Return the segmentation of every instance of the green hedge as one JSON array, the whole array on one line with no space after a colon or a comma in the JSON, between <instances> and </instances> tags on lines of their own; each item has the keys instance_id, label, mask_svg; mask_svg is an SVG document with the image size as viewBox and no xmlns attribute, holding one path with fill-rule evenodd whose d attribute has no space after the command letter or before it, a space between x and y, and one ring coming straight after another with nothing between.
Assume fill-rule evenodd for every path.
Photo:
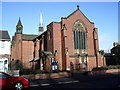
<instances>
[{"instance_id":1,"label":"green hedge","mask_svg":"<svg viewBox=\"0 0 120 90\"><path fill-rule=\"evenodd\" d=\"M109 70L105 67L96 67L91 70L93 71L98 71L105 70Z\"/></svg>"},{"instance_id":2,"label":"green hedge","mask_svg":"<svg viewBox=\"0 0 120 90\"><path fill-rule=\"evenodd\" d=\"M31 69L23 69L21 70L20 71L20 75L25 75L34 74L35 72Z\"/></svg>"},{"instance_id":3,"label":"green hedge","mask_svg":"<svg viewBox=\"0 0 120 90\"><path fill-rule=\"evenodd\" d=\"M109 66L105 66L109 69L120 69L120 65L115 65L117 66L111 65Z\"/></svg>"},{"instance_id":4,"label":"green hedge","mask_svg":"<svg viewBox=\"0 0 120 90\"><path fill-rule=\"evenodd\" d=\"M38 70L40 69L37 70L27 69L24 69L20 70L20 75L25 75L34 74L38 74L47 73L49 72Z\"/></svg>"}]
</instances>

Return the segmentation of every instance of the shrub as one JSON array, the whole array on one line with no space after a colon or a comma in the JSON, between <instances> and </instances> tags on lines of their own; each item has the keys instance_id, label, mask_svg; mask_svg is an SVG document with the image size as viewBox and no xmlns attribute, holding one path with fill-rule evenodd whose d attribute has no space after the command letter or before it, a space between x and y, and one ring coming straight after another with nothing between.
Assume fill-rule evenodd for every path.
<instances>
[{"instance_id":1,"label":"shrub","mask_svg":"<svg viewBox=\"0 0 120 90\"><path fill-rule=\"evenodd\" d=\"M117 68L120 69L120 65L117 65Z\"/></svg>"},{"instance_id":2,"label":"shrub","mask_svg":"<svg viewBox=\"0 0 120 90\"><path fill-rule=\"evenodd\" d=\"M111 65L106 67L109 69L120 69L120 65Z\"/></svg>"},{"instance_id":3,"label":"shrub","mask_svg":"<svg viewBox=\"0 0 120 90\"><path fill-rule=\"evenodd\" d=\"M39 74L44 73L42 71L38 69L38 70L35 71L35 74Z\"/></svg>"},{"instance_id":4,"label":"shrub","mask_svg":"<svg viewBox=\"0 0 120 90\"><path fill-rule=\"evenodd\" d=\"M94 71L98 71L103 70L116 69L120 69L120 65L110 65L112 66L107 66L99 67L95 67L91 70Z\"/></svg>"},{"instance_id":5,"label":"shrub","mask_svg":"<svg viewBox=\"0 0 120 90\"><path fill-rule=\"evenodd\" d=\"M99 71L104 70L108 70L108 68L104 67L96 67L91 70L93 71Z\"/></svg>"},{"instance_id":6,"label":"shrub","mask_svg":"<svg viewBox=\"0 0 120 90\"><path fill-rule=\"evenodd\" d=\"M20 71L20 75L23 75L34 74L34 71L31 69L23 69L21 70Z\"/></svg>"}]
</instances>

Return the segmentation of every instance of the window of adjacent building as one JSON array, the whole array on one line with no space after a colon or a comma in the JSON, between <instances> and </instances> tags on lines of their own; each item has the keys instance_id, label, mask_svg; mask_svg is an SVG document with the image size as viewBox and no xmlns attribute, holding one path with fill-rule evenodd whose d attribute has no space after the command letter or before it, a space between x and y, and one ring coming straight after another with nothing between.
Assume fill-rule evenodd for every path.
<instances>
[{"instance_id":1,"label":"window of adjacent building","mask_svg":"<svg viewBox=\"0 0 120 90\"><path fill-rule=\"evenodd\" d=\"M3 41L1 44L1 48L5 48L5 43Z\"/></svg>"},{"instance_id":2,"label":"window of adjacent building","mask_svg":"<svg viewBox=\"0 0 120 90\"><path fill-rule=\"evenodd\" d=\"M87 38L87 33L82 23L80 22L82 21L79 21L75 22L73 29L74 35L74 49L86 49L87 47L86 42L87 44L87 40L86 36Z\"/></svg>"},{"instance_id":3,"label":"window of adjacent building","mask_svg":"<svg viewBox=\"0 0 120 90\"><path fill-rule=\"evenodd\" d=\"M3 61L0 61L0 70L3 70Z\"/></svg>"}]
</instances>

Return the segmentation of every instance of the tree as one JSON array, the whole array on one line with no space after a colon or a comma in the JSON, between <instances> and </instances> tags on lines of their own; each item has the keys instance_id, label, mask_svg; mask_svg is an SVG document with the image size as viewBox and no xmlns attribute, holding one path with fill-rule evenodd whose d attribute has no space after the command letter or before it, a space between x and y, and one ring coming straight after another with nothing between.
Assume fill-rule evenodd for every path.
<instances>
[{"instance_id":1,"label":"tree","mask_svg":"<svg viewBox=\"0 0 120 90\"><path fill-rule=\"evenodd\" d=\"M111 54L112 54L115 61L115 64L120 65L120 45L117 45L117 46L111 49Z\"/></svg>"},{"instance_id":2,"label":"tree","mask_svg":"<svg viewBox=\"0 0 120 90\"><path fill-rule=\"evenodd\" d=\"M23 69L23 65L21 61L19 60L13 60L15 61L11 61L11 69L14 70L22 70Z\"/></svg>"}]
</instances>

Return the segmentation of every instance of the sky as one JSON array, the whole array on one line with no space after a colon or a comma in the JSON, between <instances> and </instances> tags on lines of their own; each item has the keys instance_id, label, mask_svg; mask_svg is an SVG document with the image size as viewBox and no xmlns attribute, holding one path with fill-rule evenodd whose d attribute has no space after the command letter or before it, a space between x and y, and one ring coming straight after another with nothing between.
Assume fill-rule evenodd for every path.
<instances>
[{"instance_id":1,"label":"sky","mask_svg":"<svg viewBox=\"0 0 120 90\"><path fill-rule=\"evenodd\" d=\"M118 41L120 45L120 25L118 25ZM120 1L118 4L118 13L120 13ZM120 14L118 14L118 24L120 24Z\"/></svg>"},{"instance_id":2,"label":"sky","mask_svg":"<svg viewBox=\"0 0 120 90\"><path fill-rule=\"evenodd\" d=\"M40 21L40 16L41 12L43 16L43 22L44 30L46 30L46 26L50 23L54 21L59 22L61 19L61 17L66 17L76 10L78 8L75 6L79 5L80 7L80 9L89 20L95 23L95 27L98 28L99 42L99 50L107 50L112 48L113 46L113 42L118 42L118 2L3 2L1 3L0 4L1 7L0 7L2 15L0 15L0 20L2 20L2 22L0 22L0 29L4 30L8 30L8 32L9 32L11 39L14 34L16 30L16 26L20 16L21 21L23 25L23 33L26 34L38 34L38 29Z\"/></svg>"}]
</instances>

